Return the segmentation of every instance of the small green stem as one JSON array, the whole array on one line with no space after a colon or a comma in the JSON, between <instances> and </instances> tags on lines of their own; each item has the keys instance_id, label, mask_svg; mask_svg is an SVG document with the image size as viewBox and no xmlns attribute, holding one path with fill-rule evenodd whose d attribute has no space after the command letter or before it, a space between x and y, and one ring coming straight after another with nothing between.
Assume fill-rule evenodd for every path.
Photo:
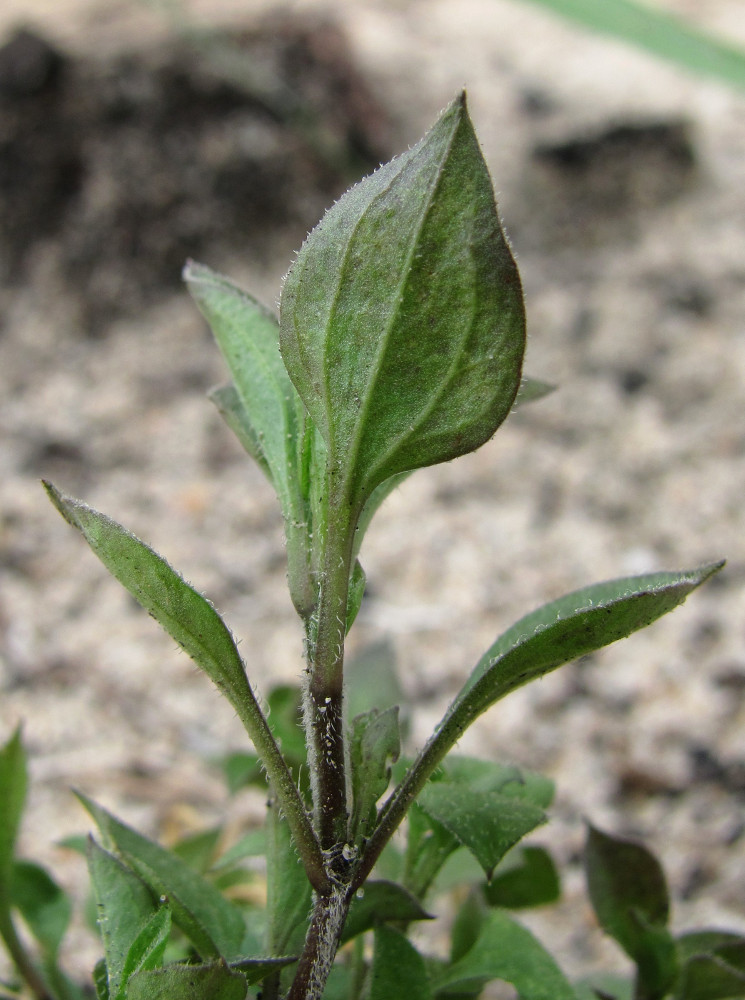
<instances>
[{"instance_id":1,"label":"small green stem","mask_svg":"<svg viewBox=\"0 0 745 1000\"><path fill-rule=\"evenodd\" d=\"M17 933L15 926L4 897L4 893L0 892L0 936L18 972L29 988L36 1000L55 1000L27 952Z\"/></svg>"}]
</instances>

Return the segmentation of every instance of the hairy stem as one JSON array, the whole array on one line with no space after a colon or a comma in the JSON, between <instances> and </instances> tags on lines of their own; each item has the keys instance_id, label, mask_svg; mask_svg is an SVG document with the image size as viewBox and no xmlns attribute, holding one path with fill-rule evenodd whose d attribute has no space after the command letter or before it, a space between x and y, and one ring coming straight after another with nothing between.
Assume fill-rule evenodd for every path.
<instances>
[{"instance_id":1,"label":"hairy stem","mask_svg":"<svg viewBox=\"0 0 745 1000\"><path fill-rule=\"evenodd\" d=\"M309 761L314 802L314 825L323 849L328 850L345 840L347 817L346 757L343 718L343 673L346 618L353 536L344 505L329 510L328 532L323 557L315 635L310 637L308 647L309 674L304 703L305 718L309 741Z\"/></svg>"},{"instance_id":2,"label":"hairy stem","mask_svg":"<svg viewBox=\"0 0 745 1000\"><path fill-rule=\"evenodd\" d=\"M335 886L330 895L316 898L303 952L300 958L296 974L286 1000L318 1000L322 998L331 968L336 954L351 900L351 894L347 887Z\"/></svg>"}]
</instances>

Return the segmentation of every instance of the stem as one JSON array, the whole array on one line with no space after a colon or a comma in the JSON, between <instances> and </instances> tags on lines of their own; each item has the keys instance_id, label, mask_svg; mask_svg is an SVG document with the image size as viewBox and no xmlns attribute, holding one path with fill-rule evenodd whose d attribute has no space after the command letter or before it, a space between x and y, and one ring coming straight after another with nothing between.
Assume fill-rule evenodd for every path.
<instances>
[{"instance_id":1,"label":"stem","mask_svg":"<svg viewBox=\"0 0 745 1000\"><path fill-rule=\"evenodd\" d=\"M351 900L351 894L347 887L335 886L329 896L316 898L303 952L300 958L296 974L286 1000L320 1000L323 995L330 970L336 954Z\"/></svg>"},{"instance_id":2,"label":"stem","mask_svg":"<svg viewBox=\"0 0 745 1000\"><path fill-rule=\"evenodd\" d=\"M0 935L11 958L18 972L26 983L36 1000L55 1000L32 961L18 935L12 918L3 898L4 894L0 892Z\"/></svg>"},{"instance_id":3,"label":"stem","mask_svg":"<svg viewBox=\"0 0 745 1000\"><path fill-rule=\"evenodd\" d=\"M343 718L343 671L349 579L354 532L350 528L345 506L341 504L329 510L328 529L323 557L315 638L308 645L309 677L305 695L305 715L310 747L309 757L314 801L314 823L322 848L327 851L345 840L347 820L346 756Z\"/></svg>"},{"instance_id":4,"label":"stem","mask_svg":"<svg viewBox=\"0 0 745 1000\"><path fill-rule=\"evenodd\" d=\"M246 686L248 697L241 698L238 704L234 704L272 784L293 836L296 846L310 883L317 892L324 894L330 892L331 884L326 872L321 846L311 824L302 799L267 721L247 681Z\"/></svg>"}]
</instances>

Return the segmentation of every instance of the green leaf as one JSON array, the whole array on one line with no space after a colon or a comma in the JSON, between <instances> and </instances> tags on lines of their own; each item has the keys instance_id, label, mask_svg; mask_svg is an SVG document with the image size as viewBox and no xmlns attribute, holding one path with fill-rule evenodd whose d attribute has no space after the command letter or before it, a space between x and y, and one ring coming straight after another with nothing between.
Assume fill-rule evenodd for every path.
<instances>
[{"instance_id":1,"label":"green leaf","mask_svg":"<svg viewBox=\"0 0 745 1000\"><path fill-rule=\"evenodd\" d=\"M55 959L61 942L69 924L72 908L69 898L51 877L46 870L34 863L23 860L16 860L13 866L11 882L11 902L19 911L36 939L41 945L49 958Z\"/></svg>"},{"instance_id":2,"label":"green leaf","mask_svg":"<svg viewBox=\"0 0 745 1000\"><path fill-rule=\"evenodd\" d=\"M530 932L501 911L493 909L486 918L477 940L464 956L445 970L432 985L436 993L443 996L457 994L473 987L480 987L493 980L503 980L514 986L521 1000L576 1000L573 989L551 956Z\"/></svg>"},{"instance_id":3,"label":"green leaf","mask_svg":"<svg viewBox=\"0 0 745 1000\"><path fill-rule=\"evenodd\" d=\"M136 937L129 949L123 965L121 978L123 987L122 996L126 996L126 985L134 974L143 970L158 968L162 966L166 947L171 929L171 913L169 907L163 906L155 912Z\"/></svg>"},{"instance_id":4,"label":"green leaf","mask_svg":"<svg viewBox=\"0 0 745 1000\"><path fill-rule=\"evenodd\" d=\"M242 974L232 971L224 961L200 965L170 965L156 970L144 970L133 976L128 985L127 1000L201 1000L245 1000L247 989L247 980Z\"/></svg>"},{"instance_id":5,"label":"green leaf","mask_svg":"<svg viewBox=\"0 0 745 1000\"><path fill-rule=\"evenodd\" d=\"M634 1000L634 983L630 980L613 974L597 974L573 983L578 1000Z\"/></svg>"},{"instance_id":6,"label":"green leaf","mask_svg":"<svg viewBox=\"0 0 745 1000\"><path fill-rule=\"evenodd\" d=\"M745 87L745 52L741 49L714 38L677 17L672 13L630 0L564 0L533 0L568 18L592 29L629 42L697 73L718 78L741 88Z\"/></svg>"},{"instance_id":7,"label":"green leaf","mask_svg":"<svg viewBox=\"0 0 745 1000\"><path fill-rule=\"evenodd\" d=\"M383 880L366 881L362 896L356 896L352 901L345 925L341 941L342 945L368 930L384 922L400 922L406 924L412 921L430 920L434 918L425 911L418 899L403 887L395 883Z\"/></svg>"},{"instance_id":8,"label":"green leaf","mask_svg":"<svg viewBox=\"0 0 745 1000\"><path fill-rule=\"evenodd\" d=\"M108 973L105 959L99 959L95 964L92 976L97 1000L110 1000L108 984Z\"/></svg>"},{"instance_id":9,"label":"green leaf","mask_svg":"<svg viewBox=\"0 0 745 1000\"><path fill-rule=\"evenodd\" d=\"M229 792L233 795L246 786L255 786L263 788L266 784L266 778L261 766L259 758L254 754L237 751L227 755L220 763L222 767Z\"/></svg>"},{"instance_id":10,"label":"green leaf","mask_svg":"<svg viewBox=\"0 0 745 1000\"><path fill-rule=\"evenodd\" d=\"M508 855L495 873L490 883L484 887L484 895L489 905L510 909L534 907L557 901L560 896L560 881L558 872L551 856L543 847L527 846L516 849Z\"/></svg>"},{"instance_id":11,"label":"green leaf","mask_svg":"<svg viewBox=\"0 0 745 1000\"><path fill-rule=\"evenodd\" d=\"M345 664L345 703L350 719L363 714L372 707L382 711L401 704L405 697L397 677L394 648L388 640L382 640L367 645L348 660Z\"/></svg>"},{"instance_id":12,"label":"green leaf","mask_svg":"<svg viewBox=\"0 0 745 1000\"><path fill-rule=\"evenodd\" d=\"M13 870L15 845L25 803L27 790L27 769L26 756L19 727L5 745L0 750L0 889L5 888L7 892Z\"/></svg>"},{"instance_id":13,"label":"green leaf","mask_svg":"<svg viewBox=\"0 0 745 1000\"><path fill-rule=\"evenodd\" d=\"M496 866L508 851L526 835L547 819L545 812L531 802L490 792L475 791L468 787L448 782L431 782L424 788L417 801L419 805L427 814L445 827L460 843L471 851L482 866L489 880Z\"/></svg>"},{"instance_id":14,"label":"green leaf","mask_svg":"<svg viewBox=\"0 0 745 1000\"><path fill-rule=\"evenodd\" d=\"M675 944L667 929L669 913L669 899L665 877L659 862L645 847L634 842L610 836L588 825L584 862L590 898L602 928L616 940L637 965L641 995L652 1000L663 997L670 988L677 972Z\"/></svg>"},{"instance_id":15,"label":"green leaf","mask_svg":"<svg viewBox=\"0 0 745 1000\"><path fill-rule=\"evenodd\" d=\"M210 603L190 586L159 555L115 521L72 498L63 496L50 483L44 483L47 493L64 518L81 532L94 552L112 574L205 672L227 698L244 722L249 702L255 704L241 659L230 631Z\"/></svg>"},{"instance_id":16,"label":"green leaf","mask_svg":"<svg viewBox=\"0 0 745 1000\"><path fill-rule=\"evenodd\" d=\"M152 892L140 877L118 859L90 839L88 847L88 866L98 910L98 922L104 948L107 978L107 991L112 1000L118 1000L123 997L127 981L124 974L127 961L132 945L157 911L158 907Z\"/></svg>"},{"instance_id":17,"label":"green leaf","mask_svg":"<svg viewBox=\"0 0 745 1000\"><path fill-rule=\"evenodd\" d=\"M543 809L548 808L553 801L555 789L553 781L541 774L516 767L482 759L459 754L449 754L443 763L441 770L442 779L458 785L466 785L474 792L498 792L504 796L524 799Z\"/></svg>"},{"instance_id":18,"label":"green leaf","mask_svg":"<svg viewBox=\"0 0 745 1000\"><path fill-rule=\"evenodd\" d=\"M51 500L68 522L81 531L94 552L109 570L207 674L233 706L252 741L281 799L306 868L320 882L324 877L320 850L296 786L252 691L241 659L230 631L210 603L183 580L160 556L114 521L76 500L62 495L50 483L43 483Z\"/></svg>"},{"instance_id":19,"label":"green leaf","mask_svg":"<svg viewBox=\"0 0 745 1000\"><path fill-rule=\"evenodd\" d=\"M688 595L720 569L725 563L719 562L695 570L673 573L661 573L625 578L589 586L547 604L521 619L499 638L484 655L448 711L445 721L453 732L462 731L481 713L513 690L571 661L623 638L646 626L684 602Z\"/></svg>"},{"instance_id":20,"label":"green leaf","mask_svg":"<svg viewBox=\"0 0 745 1000\"><path fill-rule=\"evenodd\" d=\"M128 867L132 868L157 898L165 897L171 910L174 921L191 940L201 957L235 959L243 957L244 922L240 910L224 898L216 888L189 868L180 858L122 823L105 810L80 794L81 801L98 826L106 846L115 851Z\"/></svg>"},{"instance_id":21,"label":"green leaf","mask_svg":"<svg viewBox=\"0 0 745 1000\"><path fill-rule=\"evenodd\" d=\"M246 452L255 460L266 476L270 483L274 486L273 474L263 450L259 434L251 423L248 414L234 385L230 383L211 390L208 395L227 425L233 432Z\"/></svg>"},{"instance_id":22,"label":"green leaf","mask_svg":"<svg viewBox=\"0 0 745 1000\"><path fill-rule=\"evenodd\" d=\"M519 386L524 342L524 310L518 273L500 225L490 180L462 96L453 102L421 142L348 191L329 211L307 239L287 277L281 299L280 346L288 372L327 445L333 493L329 504L349 503L357 515L375 488L393 475L468 453L489 439L510 411Z\"/></svg>"},{"instance_id":23,"label":"green leaf","mask_svg":"<svg viewBox=\"0 0 745 1000\"><path fill-rule=\"evenodd\" d=\"M174 854L180 858L193 870L204 875L211 867L216 855L218 844L223 832L221 826L199 832L183 838L173 845L171 849Z\"/></svg>"},{"instance_id":24,"label":"green leaf","mask_svg":"<svg viewBox=\"0 0 745 1000\"><path fill-rule=\"evenodd\" d=\"M416 898L423 899L438 874L449 857L461 846L456 836L422 809L417 803L413 803L408 813L408 835L404 877L404 885Z\"/></svg>"},{"instance_id":25,"label":"green leaf","mask_svg":"<svg viewBox=\"0 0 745 1000\"><path fill-rule=\"evenodd\" d=\"M299 441L296 395L279 352L279 331L276 317L226 278L199 264L189 261L184 269L183 276L191 295L208 322L229 368L241 410L223 391L218 398L218 405L228 404L231 427L235 421L240 425L239 439L244 443L244 434L263 458L279 496L284 514L302 516L302 505L296 477Z\"/></svg>"},{"instance_id":26,"label":"green leaf","mask_svg":"<svg viewBox=\"0 0 745 1000\"><path fill-rule=\"evenodd\" d=\"M375 708L353 719L350 743L350 753L352 796L352 811L350 825L350 836L356 841L358 836L366 839L374 829L377 812L376 804L389 785L391 773L391 763L397 762L400 752L400 736L398 720L398 707L391 707L382 712Z\"/></svg>"},{"instance_id":27,"label":"green leaf","mask_svg":"<svg viewBox=\"0 0 745 1000\"><path fill-rule=\"evenodd\" d=\"M299 952L302 948L312 904L311 888L290 836L288 824L280 813L276 803L268 805L266 825L267 837L267 889L268 951L273 956L282 956Z\"/></svg>"},{"instance_id":28,"label":"green leaf","mask_svg":"<svg viewBox=\"0 0 745 1000\"><path fill-rule=\"evenodd\" d=\"M732 933L716 931L701 931L684 934L677 940L678 954L681 967L678 983L674 994L675 1000L727 1000L745 997L745 938Z\"/></svg>"},{"instance_id":29,"label":"green leaf","mask_svg":"<svg viewBox=\"0 0 745 1000\"><path fill-rule=\"evenodd\" d=\"M477 891L471 890L459 908L454 921L451 933L450 963L453 964L466 955L477 941L482 929L487 913L482 894Z\"/></svg>"},{"instance_id":30,"label":"green leaf","mask_svg":"<svg viewBox=\"0 0 745 1000\"><path fill-rule=\"evenodd\" d=\"M431 1000L432 995L423 958L402 933L385 925L381 925L375 930L373 960L370 981L369 1000Z\"/></svg>"}]
</instances>

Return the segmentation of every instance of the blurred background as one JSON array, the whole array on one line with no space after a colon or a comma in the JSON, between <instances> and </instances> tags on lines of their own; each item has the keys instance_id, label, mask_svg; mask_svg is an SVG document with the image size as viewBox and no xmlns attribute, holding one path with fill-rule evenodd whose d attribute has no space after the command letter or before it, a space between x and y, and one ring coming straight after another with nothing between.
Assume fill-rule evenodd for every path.
<instances>
[{"instance_id":1,"label":"blurred background","mask_svg":"<svg viewBox=\"0 0 745 1000\"><path fill-rule=\"evenodd\" d=\"M617 833L639 835L661 855L673 889L675 926L717 924L745 930L745 422L745 88L673 64L626 42L586 30L527 0L300 0L291 4L245 1L3 0L0 17L0 738L22 719L34 781L23 846L83 896L84 865L53 842L89 827L68 789L78 787L141 829L166 840L217 821L226 808L236 829L261 820L261 803L248 795L229 802L212 761L245 742L231 711L60 520L41 493L40 476L119 519L168 558L228 618L259 690L299 678L301 632L286 592L281 518L269 486L244 457L204 394L226 375L209 334L179 283L187 256L223 270L271 306L305 233L349 184L416 140L463 85L524 279L530 335L525 371L559 386L555 394L515 414L490 444L453 464L418 472L384 505L362 551L369 589L349 644L353 653L382 638L392 645L411 714L411 747L420 745L482 652L515 618L562 593L602 578L696 565L725 555L729 566L684 608L642 634L514 694L468 733L461 750L543 770L558 782L554 822L535 836L566 864L563 906L527 918L573 973L620 962L591 922L578 863L585 817ZM658 0L654 7L745 48L745 5L739 0ZM97 948L80 930L70 965L89 966Z\"/></svg>"}]
</instances>

